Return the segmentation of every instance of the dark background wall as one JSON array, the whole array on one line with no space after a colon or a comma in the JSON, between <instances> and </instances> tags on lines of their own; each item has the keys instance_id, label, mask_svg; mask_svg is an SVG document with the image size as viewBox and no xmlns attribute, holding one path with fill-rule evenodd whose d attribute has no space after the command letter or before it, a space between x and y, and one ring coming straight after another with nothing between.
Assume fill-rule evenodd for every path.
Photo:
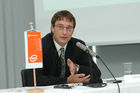
<instances>
[{"instance_id":1,"label":"dark background wall","mask_svg":"<svg viewBox=\"0 0 140 93\"><path fill-rule=\"evenodd\" d=\"M114 45L98 46L96 48L96 53L102 57L102 58L114 74L116 77L120 77L124 75L123 63L126 62L130 62L134 63L132 65L132 73L135 74L140 74L140 44L127 44L123 45ZM98 60L97 61L98 65L100 68L102 72L102 76L103 78L107 78L111 77L111 76L102 63Z\"/></svg>"}]
</instances>

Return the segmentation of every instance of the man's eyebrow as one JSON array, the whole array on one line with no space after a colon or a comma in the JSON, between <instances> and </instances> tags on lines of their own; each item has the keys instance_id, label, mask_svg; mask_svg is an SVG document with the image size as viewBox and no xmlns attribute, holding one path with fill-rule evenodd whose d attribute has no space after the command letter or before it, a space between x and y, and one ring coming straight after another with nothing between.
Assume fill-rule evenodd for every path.
<instances>
[{"instance_id":1,"label":"man's eyebrow","mask_svg":"<svg viewBox=\"0 0 140 93\"><path fill-rule=\"evenodd\" d=\"M62 24L58 24L56 25L63 26L63 24Z\"/></svg>"}]
</instances>

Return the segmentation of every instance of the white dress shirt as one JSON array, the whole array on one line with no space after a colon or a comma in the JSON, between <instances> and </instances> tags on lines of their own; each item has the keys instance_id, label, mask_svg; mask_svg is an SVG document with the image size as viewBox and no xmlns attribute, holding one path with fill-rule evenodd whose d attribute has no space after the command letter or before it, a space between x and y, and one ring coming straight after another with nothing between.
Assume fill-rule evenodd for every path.
<instances>
[{"instance_id":1,"label":"white dress shirt","mask_svg":"<svg viewBox=\"0 0 140 93\"><path fill-rule=\"evenodd\" d=\"M64 47L62 47L54 40L53 40L56 48L59 56L60 56L61 53L60 48L64 48L64 53L66 50L67 43Z\"/></svg>"}]
</instances>

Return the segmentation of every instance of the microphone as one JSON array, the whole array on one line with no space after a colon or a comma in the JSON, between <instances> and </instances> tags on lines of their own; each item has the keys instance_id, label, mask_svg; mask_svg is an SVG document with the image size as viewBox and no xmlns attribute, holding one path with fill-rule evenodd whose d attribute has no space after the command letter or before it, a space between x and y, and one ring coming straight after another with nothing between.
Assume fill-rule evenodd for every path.
<instances>
[{"instance_id":1,"label":"microphone","mask_svg":"<svg viewBox=\"0 0 140 93\"><path fill-rule=\"evenodd\" d=\"M78 47L82 50L89 54L93 57L96 57L97 56L92 50L88 48L83 44L79 42L77 42L76 45Z\"/></svg>"},{"instance_id":2,"label":"microphone","mask_svg":"<svg viewBox=\"0 0 140 93\"><path fill-rule=\"evenodd\" d=\"M114 78L115 82L116 83L117 83L119 93L120 93L120 87L118 83L118 79L117 81L115 77L113 74L106 64L105 63L100 56L96 55L97 54L92 51L92 50L88 48L83 44L79 42L77 42L76 45L78 47L82 50L89 54L90 56L98 58L104 65L112 76Z\"/></svg>"},{"instance_id":3,"label":"microphone","mask_svg":"<svg viewBox=\"0 0 140 93\"><path fill-rule=\"evenodd\" d=\"M90 76L91 74L90 78L91 78L89 82L87 83L83 83L84 86L86 86L86 85L90 87L95 87L93 88L98 87L105 87L106 85L106 83L95 83L93 73L94 75L93 70L93 65L94 61L93 61L92 57L97 57L97 56L92 50L88 48L83 44L79 42L78 43L77 41L76 46L88 54L89 65L90 71Z\"/></svg>"}]
</instances>

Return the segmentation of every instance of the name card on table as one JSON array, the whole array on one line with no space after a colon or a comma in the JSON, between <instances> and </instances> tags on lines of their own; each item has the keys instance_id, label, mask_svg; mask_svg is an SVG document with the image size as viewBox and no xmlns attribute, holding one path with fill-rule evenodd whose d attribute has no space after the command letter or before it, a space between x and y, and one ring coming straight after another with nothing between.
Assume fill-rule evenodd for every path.
<instances>
[{"instance_id":1,"label":"name card on table","mask_svg":"<svg viewBox=\"0 0 140 93\"><path fill-rule=\"evenodd\" d=\"M26 68L42 68L43 67L42 52L42 45L41 36L41 32L24 32L25 42L25 54Z\"/></svg>"},{"instance_id":2,"label":"name card on table","mask_svg":"<svg viewBox=\"0 0 140 93\"><path fill-rule=\"evenodd\" d=\"M137 74L133 75L124 75L124 83L133 83L140 82L140 74Z\"/></svg>"}]
</instances>

